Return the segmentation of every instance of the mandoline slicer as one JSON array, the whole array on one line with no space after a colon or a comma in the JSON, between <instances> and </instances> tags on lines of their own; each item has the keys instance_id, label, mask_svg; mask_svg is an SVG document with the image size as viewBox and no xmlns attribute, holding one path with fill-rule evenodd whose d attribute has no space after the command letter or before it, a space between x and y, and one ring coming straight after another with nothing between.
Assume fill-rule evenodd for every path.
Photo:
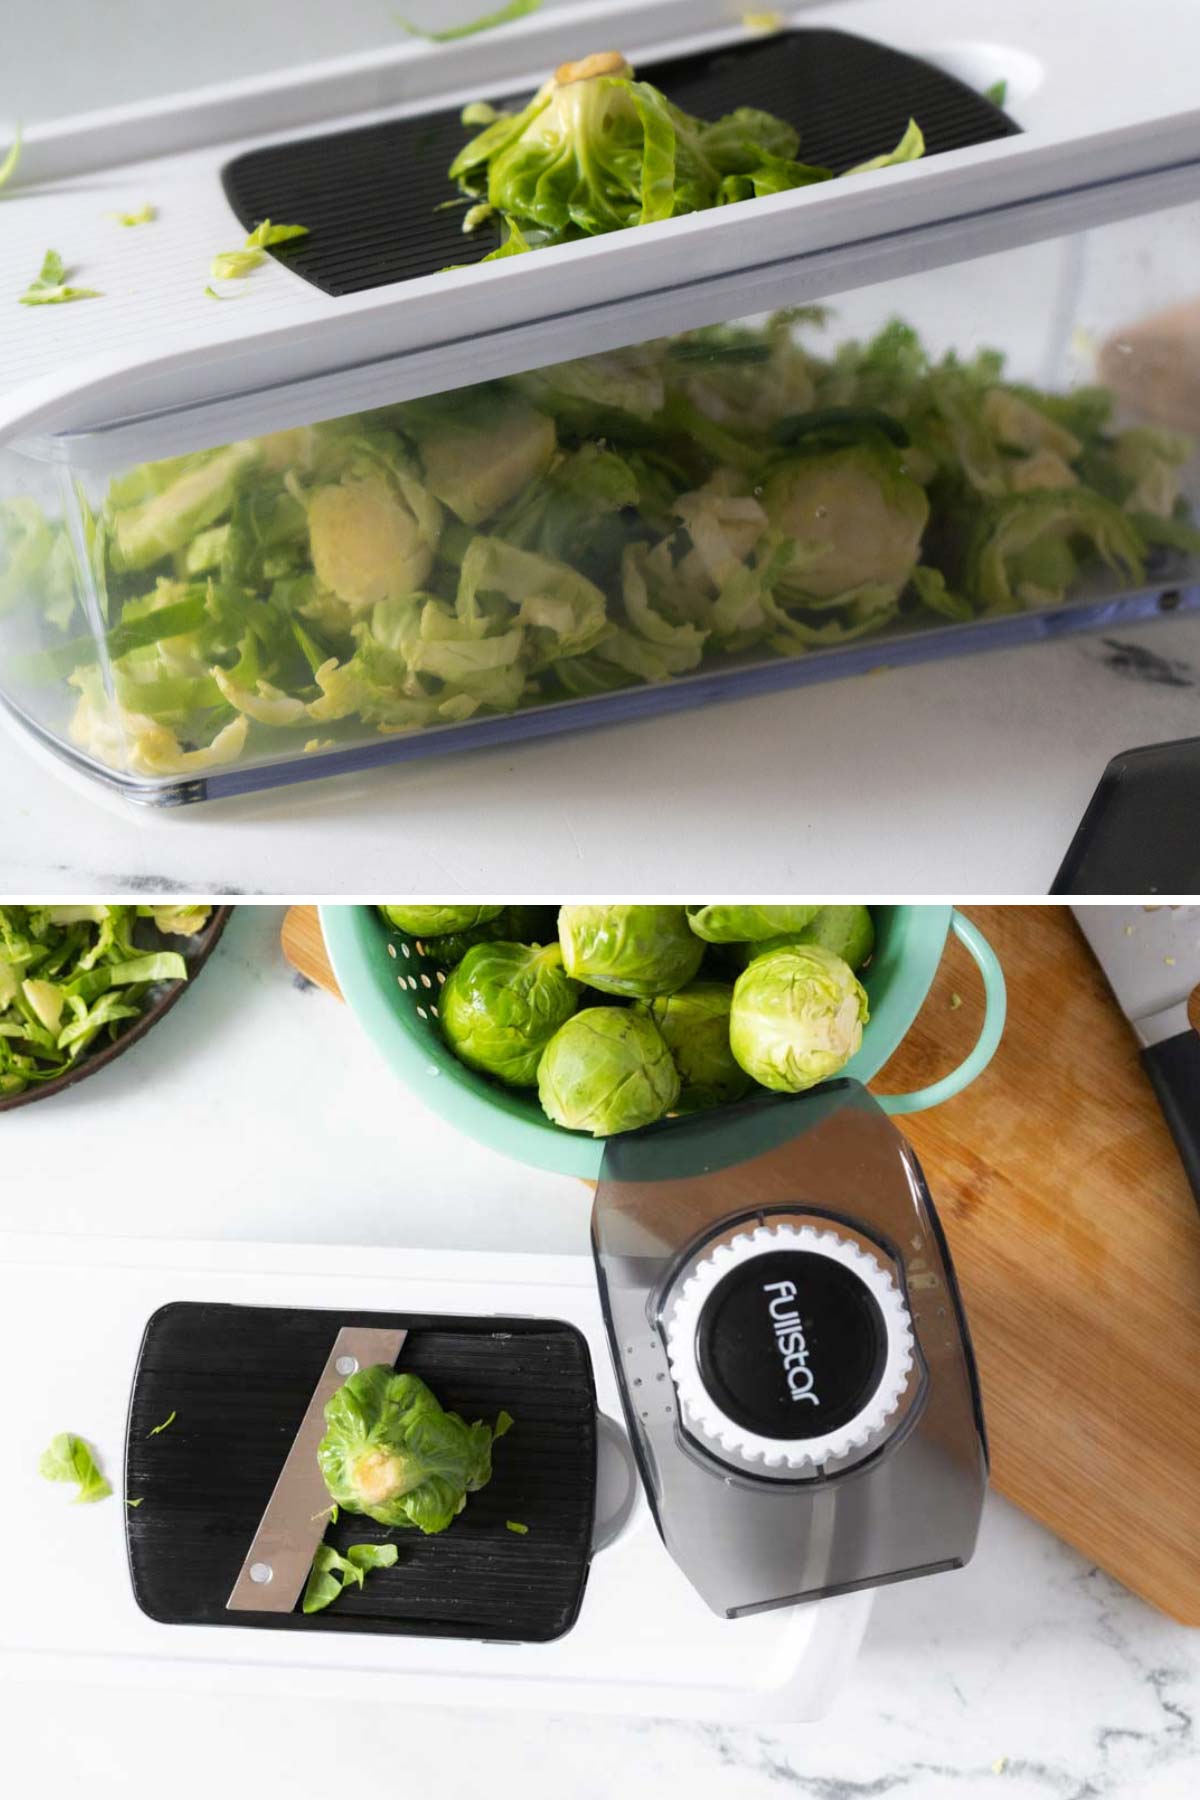
<instances>
[{"instance_id":1,"label":"mandoline slicer","mask_svg":"<svg viewBox=\"0 0 1200 1800\"><path fill-rule=\"evenodd\" d=\"M609 1419L598 1434L592 1362L586 1338L567 1320L322 1311L188 1303L165 1306L149 1321L129 1412L126 1488L147 1501L128 1515L129 1560L137 1604L159 1622L389 1633L544 1643L566 1634L580 1614L593 1551L607 1540L622 1509L596 1497L631 1488L628 1445L665 1548L708 1607L726 1621L965 1564L973 1551L986 1480L986 1446L970 1343L945 1245L914 1153L864 1088L844 1079L793 1101L757 1100L710 1119L617 1137L606 1147L592 1223L606 1338L628 1438ZM399 1562L314 1616L297 1607L328 1504L314 1459L323 1400L354 1366L397 1360L425 1378L446 1404L470 1419L509 1410L517 1424L496 1448L494 1478L443 1536L398 1532ZM327 1535L335 1546L386 1539L383 1529L344 1511ZM172 1408L189 1424L170 1464L150 1430Z\"/></svg>"},{"instance_id":2,"label":"mandoline slicer","mask_svg":"<svg viewBox=\"0 0 1200 1800\"><path fill-rule=\"evenodd\" d=\"M0 323L0 437L60 463L121 467L333 416L814 298L1192 197L1200 114L1173 0L1144 0L1136 15L1106 3L1082 59L1073 9L1011 0L1000 29L986 0L934 0L899 10L887 0L835 0L797 7L779 36L749 35L732 0L617 0L557 6L497 31L438 46L413 43L31 128L4 202L3 268L18 292L54 244L104 301L31 313L12 304ZM466 101L526 95L560 62L599 47L618 47L683 105L715 114L744 104L771 107L802 127L804 155L843 170L897 139L910 113L920 117L930 152L922 162L612 234L547 252L471 267L490 240L464 240L454 214L431 209L450 192L444 171L463 136L457 117ZM237 305L216 305L204 293L211 258L265 215L309 224L311 237L279 248ZM109 215L153 197L159 212L153 227L122 233ZM1021 128L983 93L1001 80Z\"/></svg>"}]
</instances>

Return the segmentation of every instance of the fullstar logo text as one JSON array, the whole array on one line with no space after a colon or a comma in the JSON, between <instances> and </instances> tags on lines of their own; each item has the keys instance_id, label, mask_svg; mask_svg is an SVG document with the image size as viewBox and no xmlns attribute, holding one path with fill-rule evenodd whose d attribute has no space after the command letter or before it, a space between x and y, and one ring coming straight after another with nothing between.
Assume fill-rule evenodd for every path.
<instances>
[{"instance_id":1,"label":"fullstar logo text","mask_svg":"<svg viewBox=\"0 0 1200 1800\"><path fill-rule=\"evenodd\" d=\"M809 1366L808 1349L799 1313L793 1306L798 1292L792 1282L784 1280L763 1285L763 1292L767 1300L772 1329L785 1372L785 1378L793 1402L820 1405L813 1374Z\"/></svg>"}]
</instances>

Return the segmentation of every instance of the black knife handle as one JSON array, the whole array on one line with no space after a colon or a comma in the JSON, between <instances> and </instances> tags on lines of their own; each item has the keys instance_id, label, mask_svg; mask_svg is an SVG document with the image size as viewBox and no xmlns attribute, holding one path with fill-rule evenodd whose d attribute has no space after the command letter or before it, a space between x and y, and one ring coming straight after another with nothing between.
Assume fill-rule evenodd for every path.
<instances>
[{"instance_id":1,"label":"black knife handle","mask_svg":"<svg viewBox=\"0 0 1200 1800\"><path fill-rule=\"evenodd\" d=\"M1200 1034L1190 1029L1144 1049L1141 1058L1170 1128L1197 1201L1200 1206Z\"/></svg>"}]
</instances>

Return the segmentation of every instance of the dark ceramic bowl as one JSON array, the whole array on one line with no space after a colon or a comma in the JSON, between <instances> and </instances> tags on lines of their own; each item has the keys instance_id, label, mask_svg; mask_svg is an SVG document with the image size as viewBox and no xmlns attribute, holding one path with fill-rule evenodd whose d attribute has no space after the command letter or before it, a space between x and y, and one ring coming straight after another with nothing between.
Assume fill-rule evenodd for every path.
<instances>
[{"instance_id":1,"label":"dark ceramic bowl","mask_svg":"<svg viewBox=\"0 0 1200 1800\"><path fill-rule=\"evenodd\" d=\"M216 946L232 913L231 906L215 907L208 921L200 932L189 938L161 936L161 947L179 949L188 966L188 981L176 980L154 984L141 1014L129 1021L116 1038L84 1053L76 1064L52 1081L34 1084L19 1093L0 1098L0 1112L14 1109L59 1093L103 1069L144 1036L164 1017L191 986Z\"/></svg>"}]
</instances>

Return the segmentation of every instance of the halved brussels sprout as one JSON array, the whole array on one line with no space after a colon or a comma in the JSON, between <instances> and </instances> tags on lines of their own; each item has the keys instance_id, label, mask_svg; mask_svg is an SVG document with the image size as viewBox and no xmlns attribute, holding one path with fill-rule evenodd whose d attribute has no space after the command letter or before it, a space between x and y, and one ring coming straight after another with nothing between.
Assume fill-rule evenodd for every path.
<instances>
[{"instance_id":1,"label":"halved brussels sprout","mask_svg":"<svg viewBox=\"0 0 1200 1800\"><path fill-rule=\"evenodd\" d=\"M559 910L559 934L566 973L601 991L644 999L671 992L687 984L697 972L704 951L701 944L690 930L684 906L606 905L568 905Z\"/></svg>"},{"instance_id":2,"label":"halved brussels sprout","mask_svg":"<svg viewBox=\"0 0 1200 1800\"><path fill-rule=\"evenodd\" d=\"M437 938L451 933L469 930L497 918L503 910L502 905L466 906L441 905L411 906L400 904L383 904L378 908L386 921L398 930L420 938Z\"/></svg>"},{"instance_id":3,"label":"halved brussels sprout","mask_svg":"<svg viewBox=\"0 0 1200 1800\"><path fill-rule=\"evenodd\" d=\"M780 947L755 958L735 983L730 1021L730 1044L739 1065L761 1085L782 1092L799 1092L837 1074L860 1048L863 1026L869 1016L866 992L844 960L818 944Z\"/></svg>"},{"instance_id":4,"label":"halved brussels sprout","mask_svg":"<svg viewBox=\"0 0 1200 1800\"><path fill-rule=\"evenodd\" d=\"M856 445L819 455L803 456L782 462L767 476L762 502L772 526L797 544L799 554L780 576L779 591L783 599L800 603L829 601L868 586L900 593L919 557L922 537L929 515L929 503L923 489L900 469L898 456L870 446Z\"/></svg>"},{"instance_id":5,"label":"halved brussels sprout","mask_svg":"<svg viewBox=\"0 0 1200 1800\"><path fill-rule=\"evenodd\" d=\"M778 905L691 905L686 908L691 930L708 943L734 943L769 939L773 937L801 932L816 916L821 909L818 904Z\"/></svg>"},{"instance_id":6,"label":"halved brussels sprout","mask_svg":"<svg viewBox=\"0 0 1200 1800\"><path fill-rule=\"evenodd\" d=\"M401 598L421 590L431 570L441 527L441 510L410 476L401 480L398 471L369 468L349 472L339 481L314 488L305 495L313 567L321 586L337 596L352 613L363 612L379 602Z\"/></svg>"},{"instance_id":7,"label":"halved brussels sprout","mask_svg":"<svg viewBox=\"0 0 1200 1800\"><path fill-rule=\"evenodd\" d=\"M493 1428L478 1420L469 1426L458 1414L444 1410L428 1386L418 1377L380 1364L357 1371L325 1404L326 1433L318 1448L318 1461L329 1493L338 1507L368 1516L389 1527L416 1527L428 1535L445 1530L464 1506L467 1494L481 1489L490 1480L492 1443L512 1426L512 1419L502 1411Z\"/></svg>"},{"instance_id":8,"label":"halved brussels sprout","mask_svg":"<svg viewBox=\"0 0 1200 1800\"><path fill-rule=\"evenodd\" d=\"M559 1125L599 1137L640 1127L660 1119L675 1105L680 1093L680 1078L664 1038L652 1020L629 1008L606 1006L587 1008L565 1022L547 1046L538 1069L539 1096L546 1115Z\"/></svg>"},{"instance_id":9,"label":"halved brussels sprout","mask_svg":"<svg viewBox=\"0 0 1200 1800\"><path fill-rule=\"evenodd\" d=\"M665 1040L682 1082L677 1105L680 1111L698 1110L735 1101L747 1094L753 1082L734 1058L729 1041L729 1025L733 988L729 982L695 981L674 994L636 1003L635 1010L652 1019Z\"/></svg>"},{"instance_id":10,"label":"halved brussels sprout","mask_svg":"<svg viewBox=\"0 0 1200 1800\"><path fill-rule=\"evenodd\" d=\"M477 944L469 950L445 982L440 999L440 1022L447 1041L461 1062L517 1087L536 1085L542 1051L557 1030L577 1009L580 986L563 973L561 948L556 942L545 948L498 942Z\"/></svg>"}]
</instances>

